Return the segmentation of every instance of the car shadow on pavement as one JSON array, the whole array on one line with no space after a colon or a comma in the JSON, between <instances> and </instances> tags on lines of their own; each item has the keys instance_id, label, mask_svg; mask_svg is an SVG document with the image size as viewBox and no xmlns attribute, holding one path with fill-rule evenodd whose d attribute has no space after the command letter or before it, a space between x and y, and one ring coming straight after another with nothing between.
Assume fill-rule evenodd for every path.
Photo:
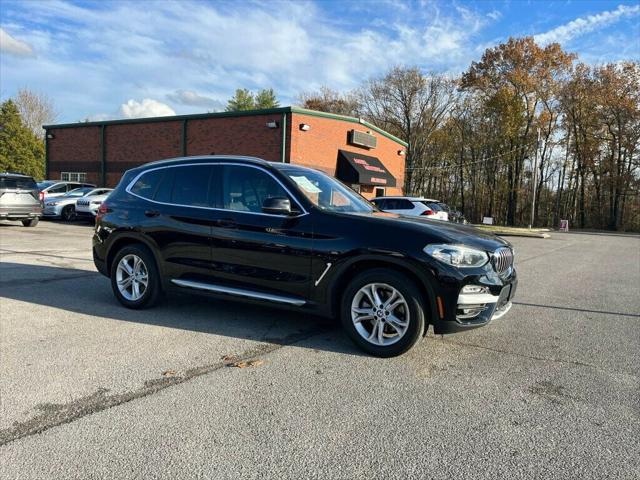
<instances>
[{"instance_id":1,"label":"car shadow on pavement","mask_svg":"<svg viewBox=\"0 0 640 480\"><path fill-rule=\"evenodd\" d=\"M50 307L85 316L81 321L95 321L97 329L104 327L103 319L108 319L191 331L281 345L297 345L301 347L359 356L363 355L340 330L338 321L304 313L235 301L227 301L199 295L172 293L156 307L150 309L136 310L127 309L118 303L113 294L109 280L95 271L44 265L33 265L9 262L0 262L0 297ZM3 315L13 315L5 303ZM32 315L25 315L25 322Z\"/></svg>"}]
</instances>

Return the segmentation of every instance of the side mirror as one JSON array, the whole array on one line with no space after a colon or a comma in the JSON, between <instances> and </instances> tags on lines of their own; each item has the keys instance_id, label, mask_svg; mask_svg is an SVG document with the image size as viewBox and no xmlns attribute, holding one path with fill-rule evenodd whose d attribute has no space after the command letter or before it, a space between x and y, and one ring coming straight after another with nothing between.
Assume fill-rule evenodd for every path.
<instances>
[{"instance_id":1,"label":"side mirror","mask_svg":"<svg viewBox=\"0 0 640 480\"><path fill-rule=\"evenodd\" d=\"M264 200L262 207L262 212L264 213L278 215L291 215L291 204L289 199L285 197L272 197Z\"/></svg>"}]
</instances>

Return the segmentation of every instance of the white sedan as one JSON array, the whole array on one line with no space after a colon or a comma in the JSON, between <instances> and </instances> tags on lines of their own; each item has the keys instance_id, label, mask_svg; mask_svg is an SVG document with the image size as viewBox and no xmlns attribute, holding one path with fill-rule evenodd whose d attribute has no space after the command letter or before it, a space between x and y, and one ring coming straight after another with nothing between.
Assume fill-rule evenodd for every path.
<instances>
[{"instance_id":1,"label":"white sedan","mask_svg":"<svg viewBox=\"0 0 640 480\"><path fill-rule=\"evenodd\" d=\"M111 191L110 189L109 192L97 195L88 196L79 198L76 202L75 209L76 213L79 218L93 218L96 216L98 209L103 201L107 198Z\"/></svg>"},{"instance_id":2,"label":"white sedan","mask_svg":"<svg viewBox=\"0 0 640 480\"><path fill-rule=\"evenodd\" d=\"M413 216L426 216L432 219L448 221L448 213L439 205L440 201L418 197L407 197L397 196L392 197L389 196L385 197L377 197L371 200L380 210L387 212Z\"/></svg>"}]
</instances>

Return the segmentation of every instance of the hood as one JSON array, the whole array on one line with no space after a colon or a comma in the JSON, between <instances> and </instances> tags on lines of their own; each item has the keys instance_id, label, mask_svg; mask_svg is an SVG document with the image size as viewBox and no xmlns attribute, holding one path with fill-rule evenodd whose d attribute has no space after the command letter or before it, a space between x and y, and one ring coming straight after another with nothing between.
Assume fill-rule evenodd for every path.
<instances>
[{"instance_id":1,"label":"hood","mask_svg":"<svg viewBox=\"0 0 640 480\"><path fill-rule=\"evenodd\" d=\"M498 247L511 246L508 242L492 233L481 230L473 226L413 216L408 216L384 212L374 212L368 215L372 220L387 223L389 228L402 225L403 230L408 230L425 237L425 243L439 243L462 244L487 251L495 251Z\"/></svg>"}]
</instances>

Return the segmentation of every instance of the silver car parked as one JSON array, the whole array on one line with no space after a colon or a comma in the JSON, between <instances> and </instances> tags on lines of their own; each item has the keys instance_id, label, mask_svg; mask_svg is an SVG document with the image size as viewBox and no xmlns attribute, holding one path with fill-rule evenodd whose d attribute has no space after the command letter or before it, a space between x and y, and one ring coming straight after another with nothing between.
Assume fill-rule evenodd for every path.
<instances>
[{"instance_id":1,"label":"silver car parked","mask_svg":"<svg viewBox=\"0 0 640 480\"><path fill-rule=\"evenodd\" d=\"M66 195L49 199L44 202L43 216L50 218L60 218L66 221L73 221L76 217L76 202L79 198L105 194L112 190L108 188L101 188L83 187L81 188L77 188L67 193Z\"/></svg>"}]
</instances>

